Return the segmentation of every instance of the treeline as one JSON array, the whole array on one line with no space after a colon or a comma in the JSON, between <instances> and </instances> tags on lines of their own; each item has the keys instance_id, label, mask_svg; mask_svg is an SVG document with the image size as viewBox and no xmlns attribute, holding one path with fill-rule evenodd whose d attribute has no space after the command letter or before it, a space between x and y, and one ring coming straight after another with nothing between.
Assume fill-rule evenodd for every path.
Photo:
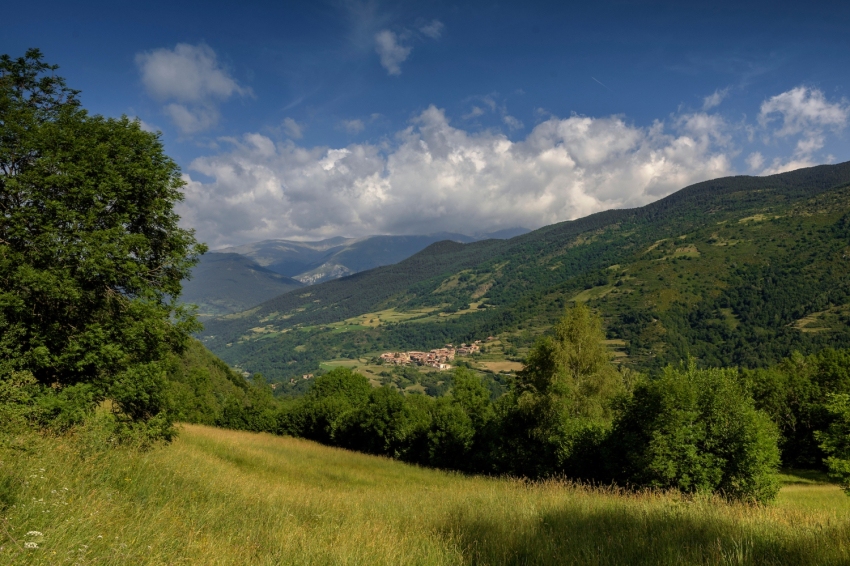
<instances>
[{"instance_id":1,"label":"treeline","mask_svg":"<svg viewBox=\"0 0 850 566\"><path fill-rule=\"evenodd\" d=\"M694 364L671 366L651 377L611 365L604 346L600 319L585 306L579 305L567 311L550 336L540 338L532 348L524 368L510 384L507 393L495 399L480 378L466 368L455 369L450 390L442 396L404 395L392 386L373 388L365 377L342 367L317 378L307 394L297 399L275 399L261 380L244 387L244 392L217 402L215 414L175 407L182 420L200 414L208 424L298 436L331 445L395 458L408 462L471 473L504 474L533 478L564 476L580 480L639 487L672 488L691 493L718 493L737 500L766 503L779 491L775 476L778 465L821 469L828 464L839 477L850 453L846 433L850 428L850 352L826 351L806 357L797 355L772 368L757 370L699 369Z\"/></svg>"}]
</instances>

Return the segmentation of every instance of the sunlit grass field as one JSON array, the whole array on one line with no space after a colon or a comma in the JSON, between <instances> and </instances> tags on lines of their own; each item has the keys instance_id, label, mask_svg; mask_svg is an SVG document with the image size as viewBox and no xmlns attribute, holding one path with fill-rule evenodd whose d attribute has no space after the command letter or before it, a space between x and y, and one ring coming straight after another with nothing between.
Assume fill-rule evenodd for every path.
<instances>
[{"instance_id":1,"label":"sunlit grass field","mask_svg":"<svg viewBox=\"0 0 850 566\"><path fill-rule=\"evenodd\" d=\"M471 477L425 469L294 439L185 425L175 443L143 453L87 448L95 443L82 436L54 439L29 436L0 445L0 471L25 479L14 506L2 513L0 564L352 564L850 564L850 500L836 487L811 478L783 475L785 485L775 505L760 508L659 493L624 494L608 489L576 486L562 482L530 483L514 480Z\"/></svg>"}]
</instances>

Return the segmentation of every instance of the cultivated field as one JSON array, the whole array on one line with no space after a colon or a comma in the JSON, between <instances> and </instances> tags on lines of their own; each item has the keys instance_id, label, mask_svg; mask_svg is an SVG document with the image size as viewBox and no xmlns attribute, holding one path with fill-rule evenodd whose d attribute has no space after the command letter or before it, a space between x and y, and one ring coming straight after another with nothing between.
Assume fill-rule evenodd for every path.
<instances>
[{"instance_id":1,"label":"cultivated field","mask_svg":"<svg viewBox=\"0 0 850 566\"><path fill-rule=\"evenodd\" d=\"M557 482L530 484L523 481L459 476L317 445L308 441L185 425L174 444L144 453L96 449L97 436L53 439L30 436L0 442L1 476L22 479L15 506L6 509L0 533L0 564L204 564L359 564L850 564L850 501L836 487L799 476L783 476L786 485L775 505L759 508L657 493L625 494L606 489L593 489ZM29 541L39 548L23 549Z\"/></svg>"}]
</instances>

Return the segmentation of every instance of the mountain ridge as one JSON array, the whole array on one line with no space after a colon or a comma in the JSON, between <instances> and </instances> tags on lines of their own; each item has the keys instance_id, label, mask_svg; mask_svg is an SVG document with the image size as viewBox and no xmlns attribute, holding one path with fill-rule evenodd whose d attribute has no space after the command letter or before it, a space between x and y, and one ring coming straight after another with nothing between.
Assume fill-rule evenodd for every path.
<instances>
[{"instance_id":1,"label":"mountain ridge","mask_svg":"<svg viewBox=\"0 0 850 566\"><path fill-rule=\"evenodd\" d=\"M817 344L842 343L849 337L840 323L828 332L802 332L793 327L803 317L822 310L821 320L841 320L848 287L837 248L848 245L837 226L850 209L850 163L815 167L767 177L735 176L698 183L641 208L603 211L580 219L555 224L515 238L463 244L444 242L432 245L404 261L271 299L248 312L212 321L203 336L209 348L227 359L259 368L267 375L284 375L290 369L314 367L319 358L370 352L389 347L425 347L501 333L521 348L546 329L563 304L583 299L603 314L611 340L621 341L624 359L639 367L653 367L692 354L727 364L762 365L796 347L804 350ZM769 270L780 270L785 278L758 297L754 294L763 279L781 277ZM746 304L747 300L783 322L768 325ZM394 317L365 317L365 325L354 319L360 315L391 311ZM766 296L783 292L792 296L766 304ZM740 337L728 331L731 325L740 323ZM819 298L806 296L803 290L817 291ZM759 333L776 338L770 344Z\"/></svg>"}]
</instances>

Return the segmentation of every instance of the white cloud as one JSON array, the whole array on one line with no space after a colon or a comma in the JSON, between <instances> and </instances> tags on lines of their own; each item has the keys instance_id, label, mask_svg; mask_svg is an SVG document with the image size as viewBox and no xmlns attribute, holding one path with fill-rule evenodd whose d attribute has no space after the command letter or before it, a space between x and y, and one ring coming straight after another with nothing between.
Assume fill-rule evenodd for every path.
<instances>
[{"instance_id":1,"label":"white cloud","mask_svg":"<svg viewBox=\"0 0 850 566\"><path fill-rule=\"evenodd\" d=\"M166 104L163 110L183 133L192 133L206 129L216 124L219 118L218 104L234 95L252 96L251 90L238 84L219 63L215 53L209 46L201 44L196 46L180 43L172 50L163 48L137 54L135 60L140 72L143 85L150 96Z\"/></svg>"},{"instance_id":2,"label":"white cloud","mask_svg":"<svg viewBox=\"0 0 850 566\"><path fill-rule=\"evenodd\" d=\"M304 127L296 122L293 118L288 117L283 120L283 129L286 135L292 139L301 139L303 136Z\"/></svg>"},{"instance_id":3,"label":"white cloud","mask_svg":"<svg viewBox=\"0 0 850 566\"><path fill-rule=\"evenodd\" d=\"M400 64L404 62L410 55L412 48L401 44L397 34L389 30L382 30L375 35L375 47L376 51L380 57L381 64L387 71L391 75L400 75L401 71Z\"/></svg>"},{"instance_id":4,"label":"white cloud","mask_svg":"<svg viewBox=\"0 0 850 566\"><path fill-rule=\"evenodd\" d=\"M778 136L786 136L820 130L827 128L836 129L841 129L846 126L850 112L850 107L845 100L838 103L829 103L820 90L800 86L778 95L774 96L762 103L758 119L763 127L780 117L782 121L782 127L774 134Z\"/></svg>"},{"instance_id":5,"label":"white cloud","mask_svg":"<svg viewBox=\"0 0 850 566\"><path fill-rule=\"evenodd\" d=\"M771 166L764 169L760 174L763 175L769 175L787 172L816 165L816 163L807 159L791 159L785 162L780 158L775 158L772 162Z\"/></svg>"},{"instance_id":6,"label":"white cloud","mask_svg":"<svg viewBox=\"0 0 850 566\"><path fill-rule=\"evenodd\" d=\"M166 105L163 109L164 113L171 118L172 121L183 134L191 134L206 130L213 126L218 122L220 115L216 107L210 106L191 106L175 103Z\"/></svg>"},{"instance_id":7,"label":"white cloud","mask_svg":"<svg viewBox=\"0 0 850 566\"><path fill-rule=\"evenodd\" d=\"M581 116L549 119L537 125L523 140L514 142L495 130L473 133L452 126L442 110L431 106L396 135L392 145L352 144L344 148L302 147L290 141L276 144L260 134L244 135L230 151L194 160L189 169L215 179L207 184L187 178L186 199L180 208L185 224L196 228L201 239L215 246L276 237L314 238L343 234L355 236L377 233L430 233L440 231L483 232L516 225L536 227L578 217L609 208L644 205L696 181L722 176L731 172L730 158L717 144L723 137L723 123L698 116L684 117L668 127L658 122L647 128L632 126L621 117L594 118Z\"/></svg>"},{"instance_id":8,"label":"white cloud","mask_svg":"<svg viewBox=\"0 0 850 566\"><path fill-rule=\"evenodd\" d=\"M481 107L477 106L473 106L471 110L466 114L462 115L462 119L466 120L478 117L484 114L485 112Z\"/></svg>"},{"instance_id":9,"label":"white cloud","mask_svg":"<svg viewBox=\"0 0 850 566\"><path fill-rule=\"evenodd\" d=\"M503 121L511 130L515 130L522 129L524 126L523 122L518 119L514 117L509 115L503 116Z\"/></svg>"},{"instance_id":10,"label":"white cloud","mask_svg":"<svg viewBox=\"0 0 850 566\"><path fill-rule=\"evenodd\" d=\"M764 159L763 155L759 152L753 152L747 157L746 162L749 167L751 171L757 171L763 167L764 163Z\"/></svg>"},{"instance_id":11,"label":"white cloud","mask_svg":"<svg viewBox=\"0 0 850 566\"><path fill-rule=\"evenodd\" d=\"M440 38L445 27L443 23L435 19L430 23L423 26L419 27L419 31L424 35L430 38L435 40Z\"/></svg>"},{"instance_id":12,"label":"white cloud","mask_svg":"<svg viewBox=\"0 0 850 566\"><path fill-rule=\"evenodd\" d=\"M793 170L814 165L818 160L814 155L825 146L827 132L839 132L846 127L850 118L850 104L845 100L830 103L821 90L800 86L770 98L762 103L758 117L758 121L765 134L764 143L769 143L778 138L796 140L792 156L786 160L774 158L769 166L763 170L761 174L774 174ZM778 119L780 127L769 130Z\"/></svg>"},{"instance_id":13,"label":"white cloud","mask_svg":"<svg viewBox=\"0 0 850 566\"><path fill-rule=\"evenodd\" d=\"M704 98L703 110L707 110L711 109L720 105L722 101L726 98L729 92L729 87L724 89L718 89L712 94Z\"/></svg>"},{"instance_id":14,"label":"white cloud","mask_svg":"<svg viewBox=\"0 0 850 566\"><path fill-rule=\"evenodd\" d=\"M346 130L349 134L356 134L361 132L365 129L365 125L363 121L359 119L354 119L350 120L343 120L341 123L342 128Z\"/></svg>"}]
</instances>

